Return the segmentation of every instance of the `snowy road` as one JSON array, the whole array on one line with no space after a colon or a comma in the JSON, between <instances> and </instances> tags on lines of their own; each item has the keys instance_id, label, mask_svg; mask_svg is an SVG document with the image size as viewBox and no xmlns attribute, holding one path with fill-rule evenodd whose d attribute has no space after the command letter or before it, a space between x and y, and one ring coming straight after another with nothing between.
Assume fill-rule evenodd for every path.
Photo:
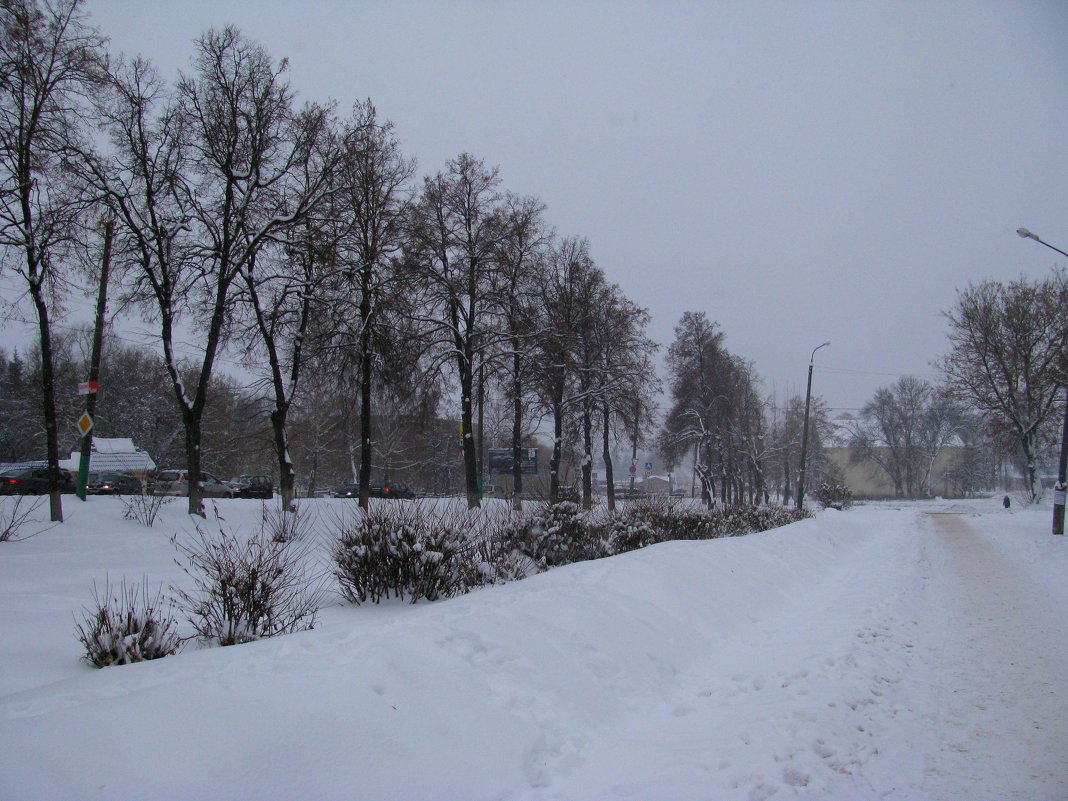
<instances>
[{"instance_id":1,"label":"snowy road","mask_svg":"<svg viewBox=\"0 0 1068 801\"><path fill-rule=\"evenodd\" d=\"M195 649L155 662L96 671L78 664L70 614L86 602L91 581L123 574L168 583L181 581L167 533L122 521L110 499L93 499L66 528L0 548L0 797L7 801L79 799L284 799L310 796L325 801L691 801L1068 800L1068 539L1050 536L1048 510L1001 509L999 502L875 504L744 537L704 542L672 542L609 559L565 567L522 581L434 604L325 608L317 630L232 648ZM230 524L255 525L259 508L237 501L222 506ZM170 531L184 525L180 510L168 509Z\"/></svg>"}]
</instances>

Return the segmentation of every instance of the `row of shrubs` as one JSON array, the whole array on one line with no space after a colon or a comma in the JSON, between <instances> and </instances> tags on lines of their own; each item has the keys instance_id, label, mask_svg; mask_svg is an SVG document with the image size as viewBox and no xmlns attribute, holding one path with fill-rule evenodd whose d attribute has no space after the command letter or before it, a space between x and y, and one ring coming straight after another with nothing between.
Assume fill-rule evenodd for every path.
<instances>
[{"instance_id":1,"label":"row of shrubs","mask_svg":"<svg viewBox=\"0 0 1068 801\"><path fill-rule=\"evenodd\" d=\"M450 508L432 509L409 504L385 504L319 520L302 511L287 513L265 510L259 532L249 538L238 537L219 520L218 533L210 536L200 527L188 543L175 541L181 567L192 581L193 590L171 587L172 596L150 595L144 585L106 587L102 595L94 590L94 603L76 629L88 662L99 667L158 658L177 652L184 640L177 635L175 608L184 613L200 641L228 646L313 627L316 614L328 594L331 578L346 601L357 604L394 598L414 602L455 596L482 586L515 580L561 565L619 554L668 540L697 540L740 535L782 526L808 514L780 507L699 507L660 500L642 500L613 513L602 510L583 511L574 503L541 504L526 514ZM314 549L319 532L330 539L331 570L316 569Z\"/></svg>"}]
</instances>

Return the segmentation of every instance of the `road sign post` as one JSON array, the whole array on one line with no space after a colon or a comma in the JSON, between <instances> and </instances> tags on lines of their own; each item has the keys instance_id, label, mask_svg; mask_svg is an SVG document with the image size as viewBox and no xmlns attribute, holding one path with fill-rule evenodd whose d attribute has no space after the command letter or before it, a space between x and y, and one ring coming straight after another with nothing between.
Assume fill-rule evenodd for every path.
<instances>
[{"instance_id":1,"label":"road sign post","mask_svg":"<svg viewBox=\"0 0 1068 801\"><path fill-rule=\"evenodd\" d=\"M82 501L86 500L90 455L83 447L80 458L77 483L76 488L76 494ZM91 417L88 413L84 413L77 421L77 426L83 438L87 436L93 427L93 421Z\"/></svg>"}]
</instances>

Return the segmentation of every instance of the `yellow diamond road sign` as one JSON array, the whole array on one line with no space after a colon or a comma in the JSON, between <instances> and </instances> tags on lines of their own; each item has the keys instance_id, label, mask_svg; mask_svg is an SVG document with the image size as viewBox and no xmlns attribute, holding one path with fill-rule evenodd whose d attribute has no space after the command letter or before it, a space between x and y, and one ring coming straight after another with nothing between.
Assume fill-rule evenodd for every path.
<instances>
[{"instance_id":1,"label":"yellow diamond road sign","mask_svg":"<svg viewBox=\"0 0 1068 801\"><path fill-rule=\"evenodd\" d=\"M77 426L83 436L87 435L93 427L93 421L87 412L82 415L77 422Z\"/></svg>"}]
</instances>

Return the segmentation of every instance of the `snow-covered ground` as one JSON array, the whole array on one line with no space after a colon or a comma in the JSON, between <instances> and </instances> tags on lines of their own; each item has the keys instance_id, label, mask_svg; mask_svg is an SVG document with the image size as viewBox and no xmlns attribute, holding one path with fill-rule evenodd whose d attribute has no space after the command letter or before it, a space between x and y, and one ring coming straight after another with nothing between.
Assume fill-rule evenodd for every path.
<instances>
[{"instance_id":1,"label":"snow-covered ground","mask_svg":"<svg viewBox=\"0 0 1068 801\"><path fill-rule=\"evenodd\" d=\"M1068 788L1068 541L1049 534L1049 509L1002 509L999 501L872 504L738 539L669 543L605 560L579 564L435 604L324 608L315 630L230 648L194 648L163 660L98 670L82 664L73 626L96 580L184 583L169 537L189 533L181 503L169 505L154 529L122 520L117 499L92 497L86 505L67 499L68 523L20 543L0 543L0 797L6 801L109 799L583 800L600 799L1066 799ZM252 528L261 513L258 503L226 500L218 506L229 524Z\"/></svg>"}]
</instances>

